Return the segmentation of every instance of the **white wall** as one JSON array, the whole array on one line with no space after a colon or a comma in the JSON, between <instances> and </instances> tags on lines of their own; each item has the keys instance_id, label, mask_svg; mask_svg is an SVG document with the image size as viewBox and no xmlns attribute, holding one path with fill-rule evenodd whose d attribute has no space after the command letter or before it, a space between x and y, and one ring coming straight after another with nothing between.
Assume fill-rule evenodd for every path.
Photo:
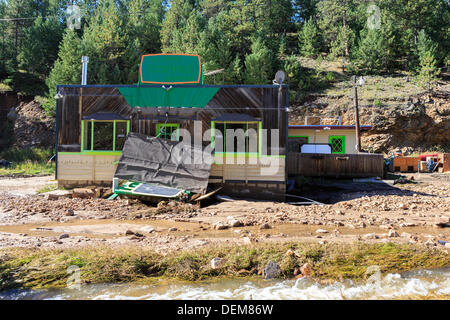
<instances>
[{"instance_id":1,"label":"white wall","mask_svg":"<svg viewBox=\"0 0 450 320\"><path fill-rule=\"evenodd\" d=\"M309 136L309 143L329 143L329 136L345 136L345 153L350 154L357 154L356 147L356 133L354 129L334 129L328 130L318 129L289 128L288 132L289 136ZM315 131L318 130L319 132Z\"/></svg>"}]
</instances>

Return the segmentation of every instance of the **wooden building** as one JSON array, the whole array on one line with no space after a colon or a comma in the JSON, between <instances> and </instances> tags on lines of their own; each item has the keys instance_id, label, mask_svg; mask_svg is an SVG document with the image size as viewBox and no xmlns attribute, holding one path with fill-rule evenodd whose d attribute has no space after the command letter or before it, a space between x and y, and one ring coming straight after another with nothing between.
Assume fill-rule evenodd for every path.
<instances>
[{"instance_id":1,"label":"wooden building","mask_svg":"<svg viewBox=\"0 0 450 320\"><path fill-rule=\"evenodd\" d=\"M215 147L209 181L212 186L221 185L229 194L251 192L262 197L280 195L284 194L287 177L286 165L287 143L287 121L288 89L286 85L201 85L202 75L196 76L193 83L182 83L176 79L147 79L145 69L150 68L142 59L140 82L135 85L57 85L57 161L56 178L60 185L67 186L98 184L111 185L115 170L126 137L129 131L167 139L184 140L183 133L202 137L201 145ZM250 138L246 135L245 150L223 148L221 152L217 152L217 144L226 141L229 128L256 132L255 143L250 144ZM147 73L151 78L154 74Z\"/></svg>"}]
</instances>

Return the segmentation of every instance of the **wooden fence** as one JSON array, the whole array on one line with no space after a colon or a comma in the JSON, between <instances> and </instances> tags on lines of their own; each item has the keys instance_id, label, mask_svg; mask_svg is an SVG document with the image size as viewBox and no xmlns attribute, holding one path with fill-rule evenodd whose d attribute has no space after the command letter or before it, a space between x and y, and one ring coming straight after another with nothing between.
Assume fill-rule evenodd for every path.
<instances>
[{"instance_id":1,"label":"wooden fence","mask_svg":"<svg viewBox=\"0 0 450 320\"><path fill-rule=\"evenodd\" d=\"M344 178L380 177L383 177L384 163L383 155L379 154L317 154L295 153L288 153L288 176L295 176L327 177Z\"/></svg>"}]
</instances>

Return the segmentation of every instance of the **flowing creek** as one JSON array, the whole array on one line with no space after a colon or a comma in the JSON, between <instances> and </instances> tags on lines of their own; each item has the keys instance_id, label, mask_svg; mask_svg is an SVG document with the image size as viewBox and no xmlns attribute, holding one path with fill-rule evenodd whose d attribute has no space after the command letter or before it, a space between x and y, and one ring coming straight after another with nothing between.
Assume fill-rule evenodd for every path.
<instances>
[{"instance_id":1,"label":"flowing creek","mask_svg":"<svg viewBox=\"0 0 450 320\"><path fill-rule=\"evenodd\" d=\"M363 282L355 282L348 280L325 285L307 279L289 280L223 280L206 283L145 285L133 283L129 284L114 284L82 285L80 289L74 289L12 290L0 292L0 299L107 299L187 299L241 299L245 300L254 299L297 299L301 300L316 299L329 299L333 300L352 299L450 299L450 268L438 270L409 272L402 274L389 274Z\"/></svg>"}]
</instances>

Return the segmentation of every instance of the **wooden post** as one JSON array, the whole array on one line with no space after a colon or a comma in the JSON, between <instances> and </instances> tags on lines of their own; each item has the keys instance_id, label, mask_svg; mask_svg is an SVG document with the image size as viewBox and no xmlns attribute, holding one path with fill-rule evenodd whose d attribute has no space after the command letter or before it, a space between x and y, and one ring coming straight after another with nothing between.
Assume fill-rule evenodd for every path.
<instances>
[{"instance_id":1,"label":"wooden post","mask_svg":"<svg viewBox=\"0 0 450 320\"><path fill-rule=\"evenodd\" d=\"M352 77L353 81L354 100L355 116L355 122L356 138L357 142L356 149L359 154L361 150L360 128L359 117L358 101L357 86L356 81L356 77L355 75Z\"/></svg>"}]
</instances>

